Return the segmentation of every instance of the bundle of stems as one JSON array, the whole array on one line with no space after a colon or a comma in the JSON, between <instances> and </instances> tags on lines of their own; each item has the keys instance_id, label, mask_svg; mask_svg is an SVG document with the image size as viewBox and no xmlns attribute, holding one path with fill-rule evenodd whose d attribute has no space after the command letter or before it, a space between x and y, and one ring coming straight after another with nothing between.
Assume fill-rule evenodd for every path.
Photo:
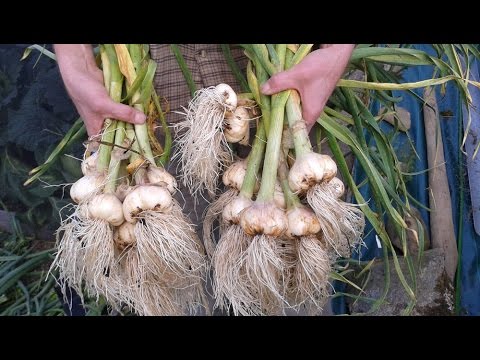
<instances>
[{"instance_id":1,"label":"bundle of stems","mask_svg":"<svg viewBox=\"0 0 480 360\"><path fill-rule=\"evenodd\" d=\"M336 251L336 244L344 240L340 236L353 237L343 229L355 227L355 235L357 239L363 230L362 213L355 208L354 212L358 224L353 225L346 210L338 210L335 214L327 207L322 214L339 229L337 235L332 231L326 235L329 228L310 207L308 203L302 204L298 183L321 187L323 197L329 197L329 205L336 205L341 194L336 190L341 182L337 178L332 186L328 185L336 174L336 165L324 155L313 153L301 114L300 100L288 90L270 97L260 95L258 85L272 75L297 63L309 53L312 45L290 46L286 44L267 45L245 45L245 51L250 60L247 70L247 78L250 90L262 111L251 153L246 160L247 167L237 196L229 201L225 206L219 220L223 225L219 242L213 253L212 262L216 306L223 308L232 307L234 314L251 315L264 315L283 314L287 307L298 308L307 302L314 312L321 311L326 297L330 267L328 249ZM284 127L285 119L290 125L297 158L292 168L288 170L282 149L282 139L289 138L288 127ZM300 161L314 163L309 166L317 169L297 169ZM260 177L260 188L254 189ZM344 209L351 209L342 203ZM292 192L292 184L297 187Z\"/></svg>"},{"instance_id":2,"label":"bundle of stems","mask_svg":"<svg viewBox=\"0 0 480 360\"><path fill-rule=\"evenodd\" d=\"M158 98L153 86L156 63L149 58L148 46L139 44L104 44L99 47L105 86L113 100L131 105L147 115L147 123L133 126L114 119L106 119L99 139L90 139L89 143L97 143L98 150L92 154L88 152L82 164L83 177L73 184L70 194L75 203L72 214L63 220L57 232L57 244L58 250L52 269L57 268L64 293L67 285L73 287L80 295L86 294L97 298L104 297L113 309L120 310L125 306L139 315L178 315L192 313L205 306L203 283L205 279L206 260L203 247L193 228L172 195L176 190L176 180L164 168L170 156L171 139ZM166 136L165 144L159 144L154 135L154 122L159 117Z\"/></svg>"},{"instance_id":3,"label":"bundle of stems","mask_svg":"<svg viewBox=\"0 0 480 360\"><path fill-rule=\"evenodd\" d=\"M245 179L237 197L231 193L223 199L226 204L222 213L217 208L217 220L221 223L219 244L211 252L216 306L224 308L231 307L235 314L282 314L286 308L300 309L303 305L312 313L319 313L329 292L329 280L341 280L357 287L343 276L351 270L338 266L338 258L350 258L352 249L357 249L362 242L366 216L382 242L385 254L392 253L396 271L411 301L404 312L409 313L415 302L414 292L416 267L406 248L406 224L404 219L410 212L410 201L416 201L406 190L405 177L391 142L392 136L381 130L378 123L384 117L372 115L369 105L373 99L382 103L390 114L398 118L395 105L402 99L394 96L392 90L406 90L413 94L412 89L452 82L457 85L465 102L469 102L468 73L458 66L459 51L476 56L471 46L436 46L438 57L431 56L422 51L406 48L383 48L360 44L354 51L346 74L359 69L365 73L365 81L341 79L318 121L321 134L319 145L327 141L334 158L314 152L302 117L301 100L296 90L284 91L272 96L259 94L258 86L276 73L295 65L310 52L312 44L242 44L250 60L247 70L247 78L251 93L262 111L261 124L257 124L257 140L264 130L267 141L262 170L256 180L262 182L258 191L253 191L254 183ZM339 141L347 145L367 174L367 181L373 192L372 204L363 198L348 168L344 153L340 151ZM403 66L434 65L434 78L414 83L400 83L398 67L386 67L385 63ZM409 272L405 275L400 268L397 255L383 224L385 218L392 222L403 245ZM255 142L247 161L247 173L260 171L257 162L263 155L251 156L257 148ZM346 186L337 176L337 165L358 206L345 201ZM389 276L386 276L384 293L372 306L372 312L383 302L389 286ZM283 162L281 152L282 130L288 129L282 134L288 160ZM279 182L284 202L275 197ZM212 234L203 234L213 249ZM366 132L371 133L371 143L367 145ZM399 131L396 124L393 137ZM212 231L211 225L204 230ZM441 60L446 55L449 61ZM386 273L390 271L386 262Z\"/></svg>"}]
</instances>

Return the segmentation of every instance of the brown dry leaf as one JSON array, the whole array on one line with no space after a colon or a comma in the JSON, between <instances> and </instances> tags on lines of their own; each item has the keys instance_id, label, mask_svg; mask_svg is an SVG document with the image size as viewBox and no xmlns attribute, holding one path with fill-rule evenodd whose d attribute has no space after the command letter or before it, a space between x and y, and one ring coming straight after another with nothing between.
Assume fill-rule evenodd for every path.
<instances>
[{"instance_id":1,"label":"brown dry leaf","mask_svg":"<svg viewBox=\"0 0 480 360\"><path fill-rule=\"evenodd\" d=\"M117 56L120 70L127 80L129 86L131 86L136 78L136 74L134 66L127 48L125 44L114 44L115 49Z\"/></svg>"}]
</instances>

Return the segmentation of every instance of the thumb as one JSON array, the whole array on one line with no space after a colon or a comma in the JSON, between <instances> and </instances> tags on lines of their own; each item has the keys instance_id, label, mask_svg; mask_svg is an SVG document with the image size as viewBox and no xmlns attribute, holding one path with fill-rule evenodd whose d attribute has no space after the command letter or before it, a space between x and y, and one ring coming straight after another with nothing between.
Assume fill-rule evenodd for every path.
<instances>
[{"instance_id":1,"label":"thumb","mask_svg":"<svg viewBox=\"0 0 480 360\"><path fill-rule=\"evenodd\" d=\"M266 95L271 95L287 89L296 89L298 90L296 78L292 75L291 69L286 71L280 72L274 75L266 82L261 86L261 92Z\"/></svg>"},{"instance_id":2,"label":"thumb","mask_svg":"<svg viewBox=\"0 0 480 360\"><path fill-rule=\"evenodd\" d=\"M145 114L137 110L130 106L118 103L110 99L105 105L105 110L104 108L103 115L107 118L111 118L123 121L134 124L142 124L145 122L146 118Z\"/></svg>"}]
</instances>

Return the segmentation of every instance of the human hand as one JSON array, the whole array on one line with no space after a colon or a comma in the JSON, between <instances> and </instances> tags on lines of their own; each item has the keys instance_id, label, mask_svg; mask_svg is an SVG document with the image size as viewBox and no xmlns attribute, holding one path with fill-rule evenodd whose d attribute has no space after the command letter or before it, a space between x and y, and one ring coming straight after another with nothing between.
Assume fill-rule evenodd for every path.
<instances>
[{"instance_id":1,"label":"human hand","mask_svg":"<svg viewBox=\"0 0 480 360\"><path fill-rule=\"evenodd\" d=\"M266 95L271 95L287 89L295 89L299 92L302 101L303 117L306 123L309 132L322 112L327 101L344 72L354 48L354 44L334 44L332 45L324 45L321 49L314 51L308 55L299 63L290 69L273 75L270 79L261 86L261 92Z\"/></svg>"},{"instance_id":2,"label":"human hand","mask_svg":"<svg viewBox=\"0 0 480 360\"><path fill-rule=\"evenodd\" d=\"M61 75L67 90L85 124L89 136L93 136L99 134L103 126L104 119L109 118L129 122L135 124L140 124L144 123L146 118L143 113L129 106L113 101L108 94L104 85L102 72L96 65L91 45L87 44L56 44L54 47Z\"/></svg>"}]
</instances>

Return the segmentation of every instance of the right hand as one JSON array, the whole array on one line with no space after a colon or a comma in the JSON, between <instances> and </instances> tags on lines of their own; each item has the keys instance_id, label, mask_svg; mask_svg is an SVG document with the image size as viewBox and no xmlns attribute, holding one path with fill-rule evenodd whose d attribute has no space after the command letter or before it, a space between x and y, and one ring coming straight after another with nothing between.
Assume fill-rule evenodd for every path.
<instances>
[{"instance_id":1,"label":"right hand","mask_svg":"<svg viewBox=\"0 0 480 360\"><path fill-rule=\"evenodd\" d=\"M79 113L85 124L87 132L90 137L99 134L103 126L103 123L106 118L116 119L134 124L141 124L145 122L146 116L141 112L129 106L113 101L108 94L104 85L102 72L96 65L91 45L85 44L59 44L54 46L61 75L67 90Z\"/></svg>"},{"instance_id":2,"label":"right hand","mask_svg":"<svg viewBox=\"0 0 480 360\"><path fill-rule=\"evenodd\" d=\"M324 107L335 88L337 83L343 74L350 58L355 45L353 44L332 44L330 45L323 45L321 49L313 51L309 54L299 63L288 70L280 72L272 76L261 88L262 94L271 95L287 89L296 89L301 96L303 112L303 117L306 123L309 132L322 112Z\"/></svg>"}]
</instances>

